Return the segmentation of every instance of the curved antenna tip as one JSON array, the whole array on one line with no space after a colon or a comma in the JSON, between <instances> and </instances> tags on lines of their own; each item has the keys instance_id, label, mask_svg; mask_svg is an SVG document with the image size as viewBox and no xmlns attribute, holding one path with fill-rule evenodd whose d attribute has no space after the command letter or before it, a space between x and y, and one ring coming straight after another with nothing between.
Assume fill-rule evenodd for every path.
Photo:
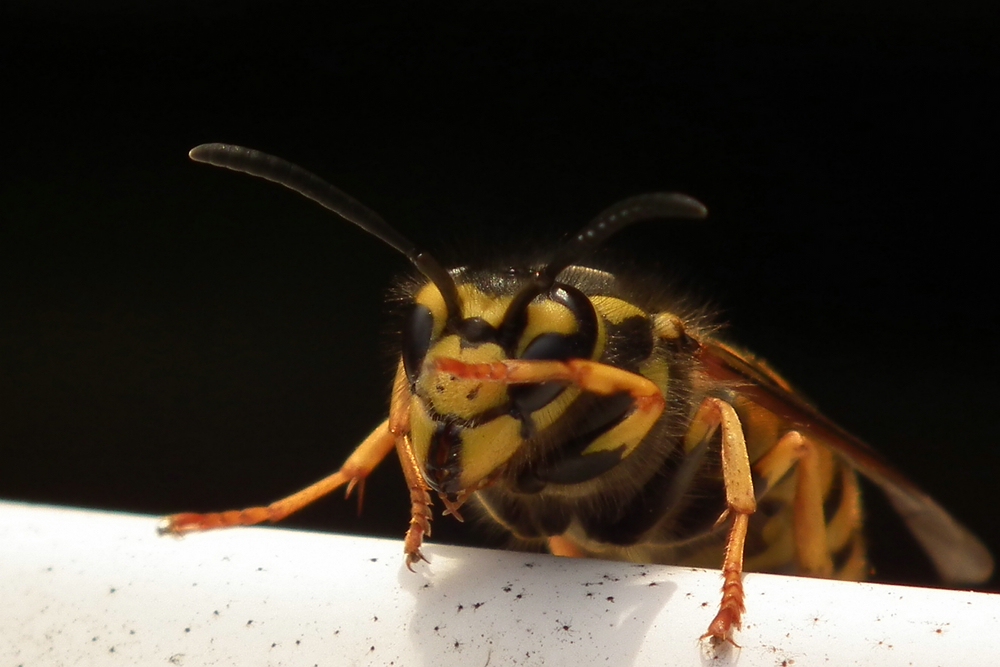
<instances>
[{"instance_id":1,"label":"curved antenna tip","mask_svg":"<svg viewBox=\"0 0 1000 667\"><path fill-rule=\"evenodd\" d=\"M248 154L255 151L238 146L222 143L214 143L209 143L201 144L189 150L188 155L191 160L202 163L215 164L212 157L225 153L236 154L241 153Z\"/></svg>"},{"instance_id":2,"label":"curved antenna tip","mask_svg":"<svg viewBox=\"0 0 1000 667\"><path fill-rule=\"evenodd\" d=\"M704 219L708 217L708 208L698 200L687 195L677 194L678 199L682 200L690 207L693 218Z\"/></svg>"},{"instance_id":3,"label":"curved antenna tip","mask_svg":"<svg viewBox=\"0 0 1000 667\"><path fill-rule=\"evenodd\" d=\"M216 146L219 144L208 143L204 144L200 144L189 150L188 154L189 158L195 161L202 161L198 158L205 153L210 147Z\"/></svg>"},{"instance_id":4,"label":"curved antenna tip","mask_svg":"<svg viewBox=\"0 0 1000 667\"><path fill-rule=\"evenodd\" d=\"M668 193L654 193L645 196L641 195L635 199L643 197L648 197L651 199L660 199L676 207L674 215L683 219L705 219L708 215L708 209L705 205L695 198L685 194L674 192Z\"/></svg>"}]
</instances>

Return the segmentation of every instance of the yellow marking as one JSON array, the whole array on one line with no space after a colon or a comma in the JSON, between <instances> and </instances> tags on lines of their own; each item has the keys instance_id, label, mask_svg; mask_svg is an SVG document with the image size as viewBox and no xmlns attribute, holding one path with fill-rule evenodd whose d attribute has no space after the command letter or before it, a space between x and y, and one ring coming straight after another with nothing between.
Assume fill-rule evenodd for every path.
<instances>
[{"instance_id":1,"label":"yellow marking","mask_svg":"<svg viewBox=\"0 0 1000 667\"><path fill-rule=\"evenodd\" d=\"M562 305L549 299L538 302L532 302L527 308L527 323L517 350L517 355L520 356L529 343L540 334L549 333L564 334L568 335L578 332L578 322L569 309Z\"/></svg>"},{"instance_id":2,"label":"yellow marking","mask_svg":"<svg viewBox=\"0 0 1000 667\"><path fill-rule=\"evenodd\" d=\"M495 327L499 326L512 300L512 297L498 297L485 294L470 284L458 285L458 291L462 308L462 314L464 318L479 317Z\"/></svg>"},{"instance_id":3,"label":"yellow marking","mask_svg":"<svg viewBox=\"0 0 1000 667\"><path fill-rule=\"evenodd\" d=\"M475 427L461 429L461 485L463 489L471 489L505 463L522 447L523 441L520 437L520 421L505 415ZM438 424L432 419L424 402L419 396L413 396L410 406L410 432L411 444L415 459L421 463L427 462L431 441ZM488 386L496 383L484 383Z\"/></svg>"},{"instance_id":4,"label":"yellow marking","mask_svg":"<svg viewBox=\"0 0 1000 667\"><path fill-rule=\"evenodd\" d=\"M607 327L605 318L598 313L596 320L598 325L594 348L591 358L594 361L599 361L605 351L607 343Z\"/></svg>"},{"instance_id":5,"label":"yellow marking","mask_svg":"<svg viewBox=\"0 0 1000 667\"><path fill-rule=\"evenodd\" d=\"M572 402L580 396L581 390L574 386L570 385L565 388L561 394L548 404L532 413L530 417L536 429L540 431L552 425L557 419L563 415Z\"/></svg>"},{"instance_id":6,"label":"yellow marking","mask_svg":"<svg viewBox=\"0 0 1000 667\"><path fill-rule=\"evenodd\" d=\"M419 375L417 381L417 393L428 401L437 413L464 419L470 419L489 409L502 405L508 400L506 386L500 383L484 382L477 379L457 378L437 370L431 362ZM497 344L489 343L463 349L459 336L449 335L434 343L427 355L427 360L432 362L436 359L447 358L470 364L495 362L505 358L503 351Z\"/></svg>"},{"instance_id":7,"label":"yellow marking","mask_svg":"<svg viewBox=\"0 0 1000 667\"><path fill-rule=\"evenodd\" d=\"M657 356L655 350L654 354L640 365L639 370L640 374L647 378L657 386L662 394L666 396L668 392L669 382L669 365L666 359Z\"/></svg>"},{"instance_id":8,"label":"yellow marking","mask_svg":"<svg viewBox=\"0 0 1000 667\"><path fill-rule=\"evenodd\" d=\"M473 285L469 284L458 284L457 290L462 310L461 317L466 318L479 317L495 327L499 325L508 307L512 300L511 296L498 297L487 295ZM443 329L446 317L446 309L442 296L435 285L430 283L419 289L414 301L429 308L434 316L435 324L435 337L439 335Z\"/></svg>"},{"instance_id":9,"label":"yellow marking","mask_svg":"<svg viewBox=\"0 0 1000 667\"><path fill-rule=\"evenodd\" d=\"M433 283L429 283L420 289L414 299L415 303L427 307L431 312L433 319L433 324L431 340L438 338L443 332L447 317L447 310L442 295L438 289Z\"/></svg>"},{"instance_id":10,"label":"yellow marking","mask_svg":"<svg viewBox=\"0 0 1000 667\"><path fill-rule=\"evenodd\" d=\"M630 455L648 433L662 412L654 411L634 410L630 415L613 428L597 438L582 451L584 455L605 451L612 451L624 447L621 457L623 459Z\"/></svg>"},{"instance_id":11,"label":"yellow marking","mask_svg":"<svg viewBox=\"0 0 1000 667\"><path fill-rule=\"evenodd\" d=\"M461 488L472 489L481 481L507 462L523 446L523 441L520 437L520 421L510 416L502 416L476 427L463 429L461 433L462 444L461 455Z\"/></svg>"},{"instance_id":12,"label":"yellow marking","mask_svg":"<svg viewBox=\"0 0 1000 667\"><path fill-rule=\"evenodd\" d=\"M648 314L633 304L628 302L614 297L604 296L593 296L590 300L598 314L612 324L617 325L629 318L634 317L639 317L648 318Z\"/></svg>"},{"instance_id":13,"label":"yellow marking","mask_svg":"<svg viewBox=\"0 0 1000 667\"><path fill-rule=\"evenodd\" d=\"M687 431L684 438L684 449L686 454L691 453L698 446L713 436L719 425L702 418L700 409L691 420Z\"/></svg>"}]
</instances>

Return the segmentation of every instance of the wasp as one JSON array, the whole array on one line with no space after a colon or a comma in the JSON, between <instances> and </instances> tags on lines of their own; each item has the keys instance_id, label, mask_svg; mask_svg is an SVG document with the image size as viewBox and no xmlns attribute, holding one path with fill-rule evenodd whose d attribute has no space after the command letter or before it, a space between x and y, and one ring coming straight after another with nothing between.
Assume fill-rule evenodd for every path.
<instances>
[{"instance_id":1,"label":"wasp","mask_svg":"<svg viewBox=\"0 0 1000 667\"><path fill-rule=\"evenodd\" d=\"M552 554L723 568L721 604L702 639L732 642L744 614L743 571L762 571L859 580L868 574L858 473L873 481L889 498L947 583L977 583L992 575L993 557L973 534L860 440L831 422L761 360L720 340L709 316L687 305L658 298L644 281L634 282L581 263L614 234L635 223L657 219L702 219L707 209L693 198L673 192L633 196L601 212L539 265L518 265L502 271L444 267L365 206L306 170L273 156L233 145L205 144L191 150L191 159L264 178L292 189L374 235L406 256L421 276L403 285L408 301L388 415L333 474L271 505L210 514L178 514L165 518L160 531L173 534L277 521L337 489L363 494L365 478L395 449L409 489L410 521L403 545L408 568L425 559L420 546L431 531L432 494L456 519L471 500L521 542L545 545Z\"/></svg>"}]
</instances>

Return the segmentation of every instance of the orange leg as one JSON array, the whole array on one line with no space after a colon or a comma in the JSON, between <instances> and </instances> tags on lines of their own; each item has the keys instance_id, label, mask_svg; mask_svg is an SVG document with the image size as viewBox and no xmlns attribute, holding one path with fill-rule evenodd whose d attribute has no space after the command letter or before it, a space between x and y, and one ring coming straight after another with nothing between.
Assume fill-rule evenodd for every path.
<instances>
[{"instance_id":1,"label":"orange leg","mask_svg":"<svg viewBox=\"0 0 1000 667\"><path fill-rule=\"evenodd\" d=\"M587 392L605 396L627 392L634 401L635 409L617 425L590 444L584 451L584 455L620 449L622 458L630 455L660 417L665 407L665 398L659 387L646 377L612 366L589 360L573 359L565 361L507 360L490 363L470 364L452 358L440 358L435 362L439 371L461 378L515 385L548 382L564 382L573 384Z\"/></svg>"},{"instance_id":2,"label":"orange leg","mask_svg":"<svg viewBox=\"0 0 1000 667\"><path fill-rule=\"evenodd\" d=\"M764 477L769 487L781 479L794 466L796 474L795 491L792 507L792 521L797 563L802 573L812 576L829 577L833 575L833 564L831 556L831 536L838 543L837 548L845 543L857 526L849 524L832 531L833 525L828 529L823 507L825 495L828 489L823 472L823 462L820 448L797 431L790 431L780 438L773 448L754 465L757 472ZM845 484L852 482L851 488L845 488L845 500L857 502L857 489L853 474L851 480L845 479ZM858 513L855 518L846 514L841 521L848 522L861 517Z\"/></svg>"},{"instance_id":3,"label":"orange leg","mask_svg":"<svg viewBox=\"0 0 1000 667\"><path fill-rule=\"evenodd\" d=\"M706 398L692 422L692 428L708 431L721 428L721 453L722 469L727 498L727 511L720 520L732 514L733 520L729 533L722 569L724 580L719 610L702 639L709 638L714 642L728 641L736 645L732 638L733 631L740 628L742 614L745 609L742 579L745 539L747 535L749 516L757 510L749 460L743 430L736 411L729 403L717 398Z\"/></svg>"},{"instance_id":4,"label":"orange leg","mask_svg":"<svg viewBox=\"0 0 1000 667\"><path fill-rule=\"evenodd\" d=\"M404 541L404 551L407 568L413 571L412 566L422 560L427 560L420 551L424 536L430 536L432 515L430 490L424 479L410 439L409 427L411 394L402 364L399 364L395 378L390 408L389 430L394 434L396 449L410 494L411 510L411 519Z\"/></svg>"},{"instance_id":5,"label":"orange leg","mask_svg":"<svg viewBox=\"0 0 1000 667\"><path fill-rule=\"evenodd\" d=\"M734 514L733 524L730 530L722 569L723 579L722 594L719 610L701 639L709 638L715 643L727 641L738 647L732 637L733 630L740 629L742 614L745 610L745 595L742 582L744 548L748 526L749 514L738 512Z\"/></svg>"},{"instance_id":6,"label":"orange leg","mask_svg":"<svg viewBox=\"0 0 1000 667\"><path fill-rule=\"evenodd\" d=\"M265 506L207 514L185 513L168 516L163 521L158 532L162 534L182 535L186 533L237 526L247 526L266 522L277 522L339 488L346 485L348 494L357 484L363 485L364 480L393 448L396 438L390 431L388 420L378 426L351 455L337 472L287 497Z\"/></svg>"},{"instance_id":7,"label":"orange leg","mask_svg":"<svg viewBox=\"0 0 1000 667\"><path fill-rule=\"evenodd\" d=\"M548 548L551 554L562 557L582 558L587 556L583 550L574 542L566 537L558 536L553 536L548 538Z\"/></svg>"},{"instance_id":8,"label":"orange leg","mask_svg":"<svg viewBox=\"0 0 1000 667\"><path fill-rule=\"evenodd\" d=\"M427 561L420 550L424 536L430 536L432 514L430 493L421 473L408 434L397 440L397 449L406 481L410 492L411 508L411 518L404 542L404 551L407 568L413 571L412 565L422 560Z\"/></svg>"},{"instance_id":9,"label":"orange leg","mask_svg":"<svg viewBox=\"0 0 1000 667\"><path fill-rule=\"evenodd\" d=\"M350 456L340 470L300 491L269 505L225 512L202 514L188 513L172 515L164 519L160 529L161 534L182 535L186 533L228 527L253 525L267 521L275 523L346 484L348 496L355 486L360 485L359 504L365 478L379 465L393 448L397 450L411 494L411 519L404 543L404 551L408 568L423 558L420 549L424 536L430 534L431 504L429 489L424 481L409 440L409 405L411 397L401 363L394 384L389 418L377 427Z\"/></svg>"},{"instance_id":10,"label":"orange leg","mask_svg":"<svg viewBox=\"0 0 1000 667\"><path fill-rule=\"evenodd\" d=\"M559 381L573 383L585 391L600 395L610 395L626 391L634 397L637 409L645 411L658 409L662 411L665 401L663 394L653 382L643 376L628 372L616 367L589 360L571 359L566 361L506 360L491 363L469 364L452 358L439 358L436 363L438 370L463 378L514 384L526 384Z\"/></svg>"},{"instance_id":11,"label":"orange leg","mask_svg":"<svg viewBox=\"0 0 1000 667\"><path fill-rule=\"evenodd\" d=\"M850 554L839 570L834 573L835 578L850 580L864 580L869 573L864 536L861 530L863 519L863 510L861 505L860 492L856 473L845 465L841 469L842 498L839 508L830 520L827 530L828 542L831 552L836 552L846 547L850 539Z\"/></svg>"}]
</instances>

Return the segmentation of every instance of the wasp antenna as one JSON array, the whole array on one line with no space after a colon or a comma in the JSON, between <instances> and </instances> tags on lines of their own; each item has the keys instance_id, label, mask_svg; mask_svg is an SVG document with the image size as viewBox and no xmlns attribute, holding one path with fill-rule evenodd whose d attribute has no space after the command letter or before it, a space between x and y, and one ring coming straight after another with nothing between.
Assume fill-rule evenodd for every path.
<instances>
[{"instance_id":1,"label":"wasp antenna","mask_svg":"<svg viewBox=\"0 0 1000 667\"><path fill-rule=\"evenodd\" d=\"M694 198L680 193L650 193L629 198L615 204L601 212L557 250L556 254L538 277L546 289L562 270L591 253L613 235L631 224L652 219L704 219L707 215L707 208Z\"/></svg>"},{"instance_id":2,"label":"wasp antenna","mask_svg":"<svg viewBox=\"0 0 1000 667\"><path fill-rule=\"evenodd\" d=\"M534 298L551 287L561 271L591 253L611 236L629 225L646 220L662 218L701 219L707 216L707 208L693 197L677 193L650 193L629 198L615 204L601 212L557 250L551 261L533 277L533 281L518 292L509 306L501 327L501 340L514 340L525 325L525 309Z\"/></svg>"},{"instance_id":3,"label":"wasp antenna","mask_svg":"<svg viewBox=\"0 0 1000 667\"><path fill-rule=\"evenodd\" d=\"M308 171L281 158L245 147L219 143L198 145L188 152L192 160L255 176L281 185L306 197L378 238L407 257L415 267L436 285L442 294L450 321L459 319L461 311L456 287L449 273L430 254L418 250L411 242L376 213L347 194Z\"/></svg>"}]
</instances>

